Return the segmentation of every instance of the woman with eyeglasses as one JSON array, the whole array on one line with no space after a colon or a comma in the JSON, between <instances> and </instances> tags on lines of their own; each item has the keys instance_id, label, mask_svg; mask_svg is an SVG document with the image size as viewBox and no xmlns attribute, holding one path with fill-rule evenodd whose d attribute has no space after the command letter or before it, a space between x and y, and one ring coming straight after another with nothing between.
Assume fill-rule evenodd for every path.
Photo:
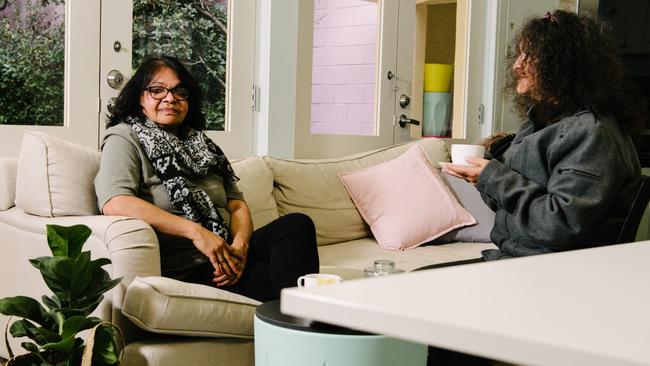
<instances>
[{"instance_id":1,"label":"woman with eyeglasses","mask_svg":"<svg viewBox=\"0 0 650 366\"><path fill-rule=\"evenodd\" d=\"M598 246L615 243L640 182L640 163L630 134L647 122L647 109L644 102L624 78L624 68L606 26L591 17L563 11L556 11L543 17L529 20L514 39L511 71L507 86L519 111L526 119L509 146L498 159L468 159L470 167L446 165L445 172L474 183L485 201L497 214L490 238L500 249L484 251L483 257L488 260L532 255Z\"/></svg>"},{"instance_id":2,"label":"woman with eyeglasses","mask_svg":"<svg viewBox=\"0 0 650 366\"><path fill-rule=\"evenodd\" d=\"M278 298L282 288L295 286L298 276L319 271L314 224L308 216L301 214L288 214L254 231L249 210L237 185L238 178L220 148L203 133L206 123L201 107L202 99L198 84L180 61L170 56L150 57L142 63L120 93L111 114L102 147L101 166L94 182L99 206L104 214L139 218L153 227L159 239L162 275L183 281L211 285L262 301Z\"/></svg>"}]
</instances>

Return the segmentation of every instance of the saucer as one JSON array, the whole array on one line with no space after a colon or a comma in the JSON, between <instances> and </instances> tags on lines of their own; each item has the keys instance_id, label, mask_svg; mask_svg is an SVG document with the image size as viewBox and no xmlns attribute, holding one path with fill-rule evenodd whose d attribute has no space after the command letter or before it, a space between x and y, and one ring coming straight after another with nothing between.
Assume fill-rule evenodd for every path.
<instances>
[{"instance_id":1,"label":"saucer","mask_svg":"<svg viewBox=\"0 0 650 366\"><path fill-rule=\"evenodd\" d=\"M453 165L461 167L470 167L473 165L469 164L456 164L449 162L438 162L438 165L441 167L445 167L447 165Z\"/></svg>"}]
</instances>

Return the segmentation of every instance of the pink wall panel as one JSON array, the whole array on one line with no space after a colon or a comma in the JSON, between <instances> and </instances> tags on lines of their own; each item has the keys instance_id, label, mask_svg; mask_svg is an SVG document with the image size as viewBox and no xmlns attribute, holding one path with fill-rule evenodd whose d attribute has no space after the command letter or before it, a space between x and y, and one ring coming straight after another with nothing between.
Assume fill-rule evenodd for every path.
<instances>
[{"instance_id":1,"label":"pink wall panel","mask_svg":"<svg viewBox=\"0 0 650 366\"><path fill-rule=\"evenodd\" d=\"M315 10L314 14L312 96L311 132L316 134L371 135L375 132L374 113L377 51L378 21L377 3L360 0L314 0Z\"/></svg>"}]
</instances>

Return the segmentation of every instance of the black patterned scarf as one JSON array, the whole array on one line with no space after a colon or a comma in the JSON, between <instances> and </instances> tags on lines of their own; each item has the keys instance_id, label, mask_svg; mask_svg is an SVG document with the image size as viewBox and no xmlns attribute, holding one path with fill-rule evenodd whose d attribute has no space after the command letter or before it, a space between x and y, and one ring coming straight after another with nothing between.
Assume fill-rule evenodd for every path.
<instances>
[{"instance_id":1,"label":"black patterned scarf","mask_svg":"<svg viewBox=\"0 0 650 366\"><path fill-rule=\"evenodd\" d=\"M147 118L130 118L126 121L136 133L140 144L145 152L157 175L163 183L173 205L184 212L187 219L194 221L223 238L229 243L229 230L223 218L205 191L189 180L204 177L210 172L222 176L224 184L234 184L239 180L221 149L202 132L191 129L187 132L187 136L182 140L175 135L164 130Z\"/></svg>"}]
</instances>

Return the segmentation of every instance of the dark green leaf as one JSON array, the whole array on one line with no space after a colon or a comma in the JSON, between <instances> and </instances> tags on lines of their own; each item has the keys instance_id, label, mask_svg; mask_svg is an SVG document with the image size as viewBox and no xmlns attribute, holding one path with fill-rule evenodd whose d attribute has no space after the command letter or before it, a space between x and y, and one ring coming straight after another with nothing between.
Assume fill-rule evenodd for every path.
<instances>
[{"instance_id":1,"label":"dark green leaf","mask_svg":"<svg viewBox=\"0 0 650 366\"><path fill-rule=\"evenodd\" d=\"M63 338L61 341L54 343L48 343L43 346L43 349L48 350L58 351L65 354L70 354L75 346L75 336Z\"/></svg>"},{"instance_id":2,"label":"dark green leaf","mask_svg":"<svg viewBox=\"0 0 650 366\"><path fill-rule=\"evenodd\" d=\"M52 342L56 342L60 340L59 334L45 328L39 327L32 323L27 320L23 319L15 322L11 325L10 329L10 333L16 338L21 337L28 337L40 345Z\"/></svg>"},{"instance_id":3,"label":"dark green leaf","mask_svg":"<svg viewBox=\"0 0 650 366\"><path fill-rule=\"evenodd\" d=\"M0 299L0 313L9 316L15 316L29 319L47 328L49 328L51 321L46 311L39 302L31 298L23 296L18 296L14 297L11 297Z\"/></svg>"},{"instance_id":4,"label":"dark green leaf","mask_svg":"<svg viewBox=\"0 0 650 366\"><path fill-rule=\"evenodd\" d=\"M120 348L115 341L119 335L113 327L104 325L100 325L95 332L93 352L92 363L94 365L106 366L119 364L119 358Z\"/></svg>"},{"instance_id":5,"label":"dark green leaf","mask_svg":"<svg viewBox=\"0 0 650 366\"><path fill-rule=\"evenodd\" d=\"M29 342L22 342L21 345L21 347L32 353L37 353L39 352L39 348L36 344Z\"/></svg>"},{"instance_id":6,"label":"dark green leaf","mask_svg":"<svg viewBox=\"0 0 650 366\"><path fill-rule=\"evenodd\" d=\"M93 286L91 286L85 294L84 293L85 297L79 300L79 303L87 306L94 303L97 303L97 299L99 299L107 291L118 285L123 278L118 278L113 280L109 280L93 281Z\"/></svg>"},{"instance_id":7,"label":"dark green leaf","mask_svg":"<svg viewBox=\"0 0 650 366\"><path fill-rule=\"evenodd\" d=\"M101 323L101 319L95 317L87 318L84 316L73 316L73 317L66 319L63 324L61 335L62 338L75 337L77 333L84 330L89 329Z\"/></svg>"},{"instance_id":8,"label":"dark green leaf","mask_svg":"<svg viewBox=\"0 0 650 366\"><path fill-rule=\"evenodd\" d=\"M65 257L48 257L46 258L38 258L31 261L33 263L38 260L38 267L45 282L48 287L61 301L61 306L67 306L70 298L70 290L72 282L72 277L75 270L75 260Z\"/></svg>"},{"instance_id":9,"label":"dark green leaf","mask_svg":"<svg viewBox=\"0 0 650 366\"><path fill-rule=\"evenodd\" d=\"M86 225L76 225L68 227L56 225L47 225L47 234L48 244L54 256L65 256L71 258L76 258L81 252L83 245L91 234L91 230Z\"/></svg>"},{"instance_id":10,"label":"dark green leaf","mask_svg":"<svg viewBox=\"0 0 650 366\"><path fill-rule=\"evenodd\" d=\"M90 252L87 251L80 254L75 260L74 270L71 277L70 290L71 307L77 307L76 302L87 289L91 282L93 273L93 266L91 265Z\"/></svg>"},{"instance_id":11,"label":"dark green leaf","mask_svg":"<svg viewBox=\"0 0 650 366\"><path fill-rule=\"evenodd\" d=\"M93 268L99 268L105 265L111 264L112 263L110 259L106 258L100 258L92 261Z\"/></svg>"},{"instance_id":12,"label":"dark green leaf","mask_svg":"<svg viewBox=\"0 0 650 366\"><path fill-rule=\"evenodd\" d=\"M59 299L56 295L54 295L50 297L43 295L42 297L42 301L45 306L46 306L51 310L57 309L61 307L61 303Z\"/></svg>"}]
</instances>

